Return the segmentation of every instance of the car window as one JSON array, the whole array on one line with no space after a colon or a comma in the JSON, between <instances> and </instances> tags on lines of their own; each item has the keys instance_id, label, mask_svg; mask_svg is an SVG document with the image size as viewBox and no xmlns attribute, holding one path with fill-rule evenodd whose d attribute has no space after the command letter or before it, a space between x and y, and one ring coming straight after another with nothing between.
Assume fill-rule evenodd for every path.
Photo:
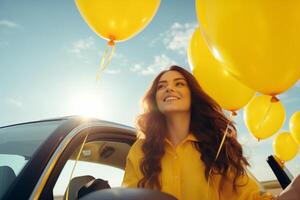
<instances>
[{"instance_id":1,"label":"car window","mask_svg":"<svg viewBox=\"0 0 300 200\"><path fill-rule=\"evenodd\" d=\"M24 124L5 127L0 127L0 155L6 154L7 155L18 155L23 157L28 161L34 153L38 148L48 137L61 123L61 121L46 121L48 122L43 122Z\"/></svg>"},{"instance_id":2,"label":"car window","mask_svg":"<svg viewBox=\"0 0 300 200\"><path fill-rule=\"evenodd\" d=\"M124 174L124 170L114 167L108 165L91 163L92 162L78 161L72 177L72 179L75 177L91 176L97 179L101 179L109 182L107 183L112 187L120 187L121 185ZM53 190L53 194L55 199L63 199L63 197L66 192L67 187L69 182L71 173L74 165L75 165L75 161L69 159L62 171L57 181Z\"/></svg>"},{"instance_id":3,"label":"car window","mask_svg":"<svg viewBox=\"0 0 300 200\"><path fill-rule=\"evenodd\" d=\"M53 194L55 199L64 199L68 187L69 185L69 191L68 195L74 197L78 192L82 185L84 185L93 180L102 181L110 187L120 187L123 179L127 153L130 149L130 145L121 142L105 141L94 141L86 144L83 148L79 158L77 162L75 161L78 154L80 150L80 147L77 148L68 160L65 165L55 185L53 190Z\"/></svg>"},{"instance_id":4,"label":"car window","mask_svg":"<svg viewBox=\"0 0 300 200\"><path fill-rule=\"evenodd\" d=\"M27 124L16 125L5 127L0 127L0 180L6 180L4 181L0 181L0 199L5 193L27 163L38 148L48 137L61 123L60 121L52 121L50 122L39 122Z\"/></svg>"},{"instance_id":5,"label":"car window","mask_svg":"<svg viewBox=\"0 0 300 200\"><path fill-rule=\"evenodd\" d=\"M26 161L25 157L18 155L0 154L0 166L8 166L13 170L16 175L19 174L22 169L27 162L27 159Z\"/></svg>"}]
</instances>

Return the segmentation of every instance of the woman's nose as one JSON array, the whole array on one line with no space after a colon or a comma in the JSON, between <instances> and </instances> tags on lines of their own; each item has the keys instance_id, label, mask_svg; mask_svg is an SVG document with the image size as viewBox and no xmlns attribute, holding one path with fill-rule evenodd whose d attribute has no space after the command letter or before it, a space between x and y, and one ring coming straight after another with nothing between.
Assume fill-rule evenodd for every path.
<instances>
[{"instance_id":1,"label":"woman's nose","mask_svg":"<svg viewBox=\"0 0 300 200\"><path fill-rule=\"evenodd\" d=\"M171 86L167 86L166 91L167 92L174 92L174 88Z\"/></svg>"}]
</instances>

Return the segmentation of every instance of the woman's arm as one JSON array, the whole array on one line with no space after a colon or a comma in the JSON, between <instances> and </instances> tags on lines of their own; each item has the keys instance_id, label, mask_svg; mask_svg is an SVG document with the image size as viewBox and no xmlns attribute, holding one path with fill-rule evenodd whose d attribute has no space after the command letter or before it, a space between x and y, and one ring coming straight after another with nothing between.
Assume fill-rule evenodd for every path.
<instances>
[{"instance_id":1,"label":"woman's arm","mask_svg":"<svg viewBox=\"0 0 300 200\"><path fill-rule=\"evenodd\" d=\"M142 150L141 152L141 147L143 143L143 140L137 140L132 146L128 154L126 163L125 172L122 185L124 187L130 187L135 188L139 187L137 186L140 179L142 179L142 174L140 170L140 160L142 159L143 155Z\"/></svg>"},{"instance_id":2,"label":"woman's arm","mask_svg":"<svg viewBox=\"0 0 300 200\"><path fill-rule=\"evenodd\" d=\"M135 166L129 156L127 159L125 170L125 173L123 179L122 186L124 187L137 188L137 183L138 185L139 178L135 170Z\"/></svg>"}]
</instances>

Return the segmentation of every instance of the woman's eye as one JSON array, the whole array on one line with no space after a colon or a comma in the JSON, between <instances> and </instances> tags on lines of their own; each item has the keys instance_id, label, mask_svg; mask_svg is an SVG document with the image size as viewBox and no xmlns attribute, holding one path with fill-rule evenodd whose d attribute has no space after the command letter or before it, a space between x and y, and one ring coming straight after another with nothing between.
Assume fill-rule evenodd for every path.
<instances>
[{"instance_id":1,"label":"woman's eye","mask_svg":"<svg viewBox=\"0 0 300 200\"><path fill-rule=\"evenodd\" d=\"M158 85L157 90L161 89L165 87L164 85Z\"/></svg>"},{"instance_id":2,"label":"woman's eye","mask_svg":"<svg viewBox=\"0 0 300 200\"><path fill-rule=\"evenodd\" d=\"M177 81L176 86L183 86L186 85L182 82L178 82Z\"/></svg>"}]
</instances>

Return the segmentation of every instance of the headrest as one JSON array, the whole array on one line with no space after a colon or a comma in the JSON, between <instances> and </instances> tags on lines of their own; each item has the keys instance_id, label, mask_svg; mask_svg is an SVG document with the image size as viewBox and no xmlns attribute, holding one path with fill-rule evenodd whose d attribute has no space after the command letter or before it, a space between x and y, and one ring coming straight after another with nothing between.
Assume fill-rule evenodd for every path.
<instances>
[{"instance_id":1,"label":"headrest","mask_svg":"<svg viewBox=\"0 0 300 200\"><path fill-rule=\"evenodd\" d=\"M7 166L0 166L0 199L1 199L14 180L15 180L16 176L16 175L11 167Z\"/></svg>"},{"instance_id":2,"label":"headrest","mask_svg":"<svg viewBox=\"0 0 300 200\"><path fill-rule=\"evenodd\" d=\"M64 195L64 200L73 200L78 198L78 192L80 189L82 187L89 182L95 179L93 176L92 176L86 175L88 176L81 176L72 178L69 184L69 186L66 190L65 194Z\"/></svg>"}]
</instances>

